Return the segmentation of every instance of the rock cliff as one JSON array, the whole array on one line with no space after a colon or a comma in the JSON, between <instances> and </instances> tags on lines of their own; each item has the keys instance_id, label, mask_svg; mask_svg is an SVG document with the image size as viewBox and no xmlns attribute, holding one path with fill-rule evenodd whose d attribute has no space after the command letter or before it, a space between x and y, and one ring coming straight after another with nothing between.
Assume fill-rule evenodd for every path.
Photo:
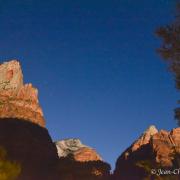
<instances>
[{"instance_id":1,"label":"rock cliff","mask_svg":"<svg viewBox=\"0 0 180 180\"><path fill-rule=\"evenodd\" d=\"M13 60L12 61L6 62L0 65L0 118L16 118L26 120L37 124L43 127L45 126L45 121L43 115L43 113L38 101L38 90L31 85L33 84L23 84L23 76L20 64L17 60Z\"/></svg>"},{"instance_id":2,"label":"rock cliff","mask_svg":"<svg viewBox=\"0 0 180 180\"><path fill-rule=\"evenodd\" d=\"M79 139L71 139L53 143L45 126L45 121L43 115L43 113L38 101L38 90L31 85L33 84L23 84L23 75L19 61L13 60L11 61L0 64L0 149L2 148L4 152L6 152L8 161L12 164L17 164L16 171L19 174L17 180L72 180L76 179L81 180L94 180L99 179L105 180L110 175L110 167L107 163L103 162L101 158L94 149L82 144ZM0 161L1 163L1 156Z\"/></svg>"},{"instance_id":3,"label":"rock cliff","mask_svg":"<svg viewBox=\"0 0 180 180\"><path fill-rule=\"evenodd\" d=\"M73 180L74 179L83 180L87 179L88 180L108 180L110 177L110 165L103 161L99 154L92 148L81 143L82 142L78 139L67 139L55 142L57 149L59 157L59 165L58 169L60 178L63 179Z\"/></svg>"},{"instance_id":4,"label":"rock cliff","mask_svg":"<svg viewBox=\"0 0 180 180\"><path fill-rule=\"evenodd\" d=\"M12 162L17 162L20 167L21 171L19 176L18 176L17 180L58 180L56 175L57 173L56 169L58 162L58 157L57 153L56 148L46 128L44 128L36 124L31 122L18 119L7 118L5 119L0 119L0 146L5 150L7 154L7 158ZM0 161L1 163L1 156Z\"/></svg>"},{"instance_id":5,"label":"rock cliff","mask_svg":"<svg viewBox=\"0 0 180 180\"><path fill-rule=\"evenodd\" d=\"M113 179L117 180L121 179L122 180L137 180L145 178L158 178L158 173L152 174L152 169L158 172L159 169L166 170L171 170L180 168L180 128L176 128L170 131L170 132L163 130L158 131L154 126L150 126L128 149L124 151L117 161ZM180 174L176 174L172 177L172 173L171 178L172 178L176 179L180 178ZM160 177L165 178L170 178L170 177L164 174Z\"/></svg>"},{"instance_id":6,"label":"rock cliff","mask_svg":"<svg viewBox=\"0 0 180 180\"><path fill-rule=\"evenodd\" d=\"M77 161L83 162L88 161L98 161L98 160L102 161L102 159L98 153L97 155L97 153L94 149L87 146L81 143L82 142L78 139L65 139L67 140L63 140L55 142L58 152L59 157L67 157L69 155L73 155L74 159Z\"/></svg>"},{"instance_id":7,"label":"rock cliff","mask_svg":"<svg viewBox=\"0 0 180 180\"><path fill-rule=\"evenodd\" d=\"M18 169L20 166L20 173L18 176L17 180L58 180L56 168L57 167L59 158L58 157L56 147L52 141L46 128L45 127L45 123L42 111L38 101L38 90L31 85L33 84L23 84L23 76L20 64L17 60L14 60L0 64L0 146L6 153L8 158L10 162L18 164ZM0 161L1 163L1 156Z\"/></svg>"}]
</instances>

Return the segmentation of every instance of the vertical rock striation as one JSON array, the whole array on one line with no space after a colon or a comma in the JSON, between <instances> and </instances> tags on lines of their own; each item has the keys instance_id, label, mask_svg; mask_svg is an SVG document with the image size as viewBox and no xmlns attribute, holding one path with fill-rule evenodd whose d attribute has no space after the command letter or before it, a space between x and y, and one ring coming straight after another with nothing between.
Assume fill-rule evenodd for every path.
<instances>
[{"instance_id":1,"label":"vertical rock striation","mask_svg":"<svg viewBox=\"0 0 180 180\"><path fill-rule=\"evenodd\" d=\"M31 85L33 84L23 84L23 76L20 64L17 60L13 60L12 61L6 62L0 65L0 118L16 118L26 120L37 124L43 127L45 127L45 119L44 121L43 113L38 101L38 90Z\"/></svg>"}]
</instances>

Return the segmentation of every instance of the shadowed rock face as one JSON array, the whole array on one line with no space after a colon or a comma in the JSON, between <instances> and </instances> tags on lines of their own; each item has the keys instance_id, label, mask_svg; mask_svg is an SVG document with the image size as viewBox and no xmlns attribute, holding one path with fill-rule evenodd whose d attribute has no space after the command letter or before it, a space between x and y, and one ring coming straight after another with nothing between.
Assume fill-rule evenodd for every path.
<instances>
[{"instance_id":1,"label":"shadowed rock face","mask_svg":"<svg viewBox=\"0 0 180 180\"><path fill-rule=\"evenodd\" d=\"M6 150L8 157L12 162L16 161L20 165L21 169L21 173L17 180L57 180L57 170L56 172L58 161L58 157L56 148L49 135L47 130L37 125L30 122L17 119L0 119L0 146Z\"/></svg>"},{"instance_id":2,"label":"shadowed rock face","mask_svg":"<svg viewBox=\"0 0 180 180\"><path fill-rule=\"evenodd\" d=\"M78 139L68 139L64 140L55 142L58 152L59 158L59 164L58 168L59 176L63 180L67 180L65 179L72 180L76 179L79 180L94 180L98 179L105 180L110 178L110 165L104 162L103 161L99 154L93 149L81 143L82 142Z\"/></svg>"},{"instance_id":3,"label":"shadowed rock face","mask_svg":"<svg viewBox=\"0 0 180 180\"><path fill-rule=\"evenodd\" d=\"M82 162L74 160L73 157L64 157L66 158L61 158L59 159L58 170L58 177L62 180L110 180L110 165L102 161L90 161Z\"/></svg>"},{"instance_id":4,"label":"shadowed rock face","mask_svg":"<svg viewBox=\"0 0 180 180\"><path fill-rule=\"evenodd\" d=\"M180 128L176 128L169 132L164 130L159 131L153 126L152 126L146 130L139 139L132 144L118 159L116 163L116 166L113 179L117 180L121 179L122 180L137 180L145 178L154 178L157 176L151 174L151 169L167 169L172 170L170 169L180 168L180 158L179 160L180 152ZM180 178L178 175L177 175L172 178L176 179ZM169 176L165 178L170 178Z\"/></svg>"},{"instance_id":5,"label":"shadowed rock face","mask_svg":"<svg viewBox=\"0 0 180 180\"><path fill-rule=\"evenodd\" d=\"M23 84L23 76L20 64L17 60L13 60L12 61L6 62L0 65L0 118L17 118L27 120L37 124L43 127L45 126L45 121L43 117L43 113L38 101L38 90L31 85L33 84Z\"/></svg>"},{"instance_id":6,"label":"shadowed rock face","mask_svg":"<svg viewBox=\"0 0 180 180\"><path fill-rule=\"evenodd\" d=\"M101 161L102 159L98 153L93 149L81 143L82 142L78 139L68 139L64 140L55 142L58 152L59 157L67 157L69 155L73 155L74 159L77 161L83 162L86 161L96 161L100 160Z\"/></svg>"}]
</instances>

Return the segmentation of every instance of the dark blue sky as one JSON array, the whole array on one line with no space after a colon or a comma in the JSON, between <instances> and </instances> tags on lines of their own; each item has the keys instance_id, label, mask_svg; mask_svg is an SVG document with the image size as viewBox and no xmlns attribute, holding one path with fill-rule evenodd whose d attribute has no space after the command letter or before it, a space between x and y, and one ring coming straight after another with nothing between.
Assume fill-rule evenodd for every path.
<instances>
[{"instance_id":1,"label":"dark blue sky","mask_svg":"<svg viewBox=\"0 0 180 180\"><path fill-rule=\"evenodd\" d=\"M0 57L1 61L12 59L18 59L21 61L26 82L31 82L39 89L40 101L43 108L49 132L54 140L75 137L79 138L86 144L95 148L102 156L107 161L113 164L122 151L126 149L148 126L152 124L156 125L160 129L170 129L176 126L173 116L173 110L176 106L178 95L174 87L174 82L171 74L167 72L167 67L157 54L156 51L160 44L160 40L154 35L154 31L158 26L166 24L172 20L175 7L175 0L152 0L148 1L144 0L106 0L102 1L66 0L0 0Z\"/></svg>"}]
</instances>

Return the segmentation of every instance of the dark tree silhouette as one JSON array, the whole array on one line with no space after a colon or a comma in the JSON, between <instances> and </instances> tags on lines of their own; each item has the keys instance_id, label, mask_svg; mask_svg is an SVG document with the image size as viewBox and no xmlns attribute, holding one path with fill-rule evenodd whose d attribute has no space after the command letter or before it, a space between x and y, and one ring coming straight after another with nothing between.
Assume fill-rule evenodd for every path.
<instances>
[{"instance_id":1,"label":"dark tree silhouette","mask_svg":"<svg viewBox=\"0 0 180 180\"><path fill-rule=\"evenodd\" d=\"M180 92L180 0L177 4L176 16L175 17L174 21L170 24L166 26L158 28L156 32L157 36L161 38L162 40L162 44L160 48L158 49L158 53L160 54L163 59L167 61L169 66L169 70L173 73L176 83L176 87ZM179 107L175 109L175 117L179 126L180 126L180 107ZM178 104L180 104L180 101L178 101Z\"/></svg>"}]
</instances>

